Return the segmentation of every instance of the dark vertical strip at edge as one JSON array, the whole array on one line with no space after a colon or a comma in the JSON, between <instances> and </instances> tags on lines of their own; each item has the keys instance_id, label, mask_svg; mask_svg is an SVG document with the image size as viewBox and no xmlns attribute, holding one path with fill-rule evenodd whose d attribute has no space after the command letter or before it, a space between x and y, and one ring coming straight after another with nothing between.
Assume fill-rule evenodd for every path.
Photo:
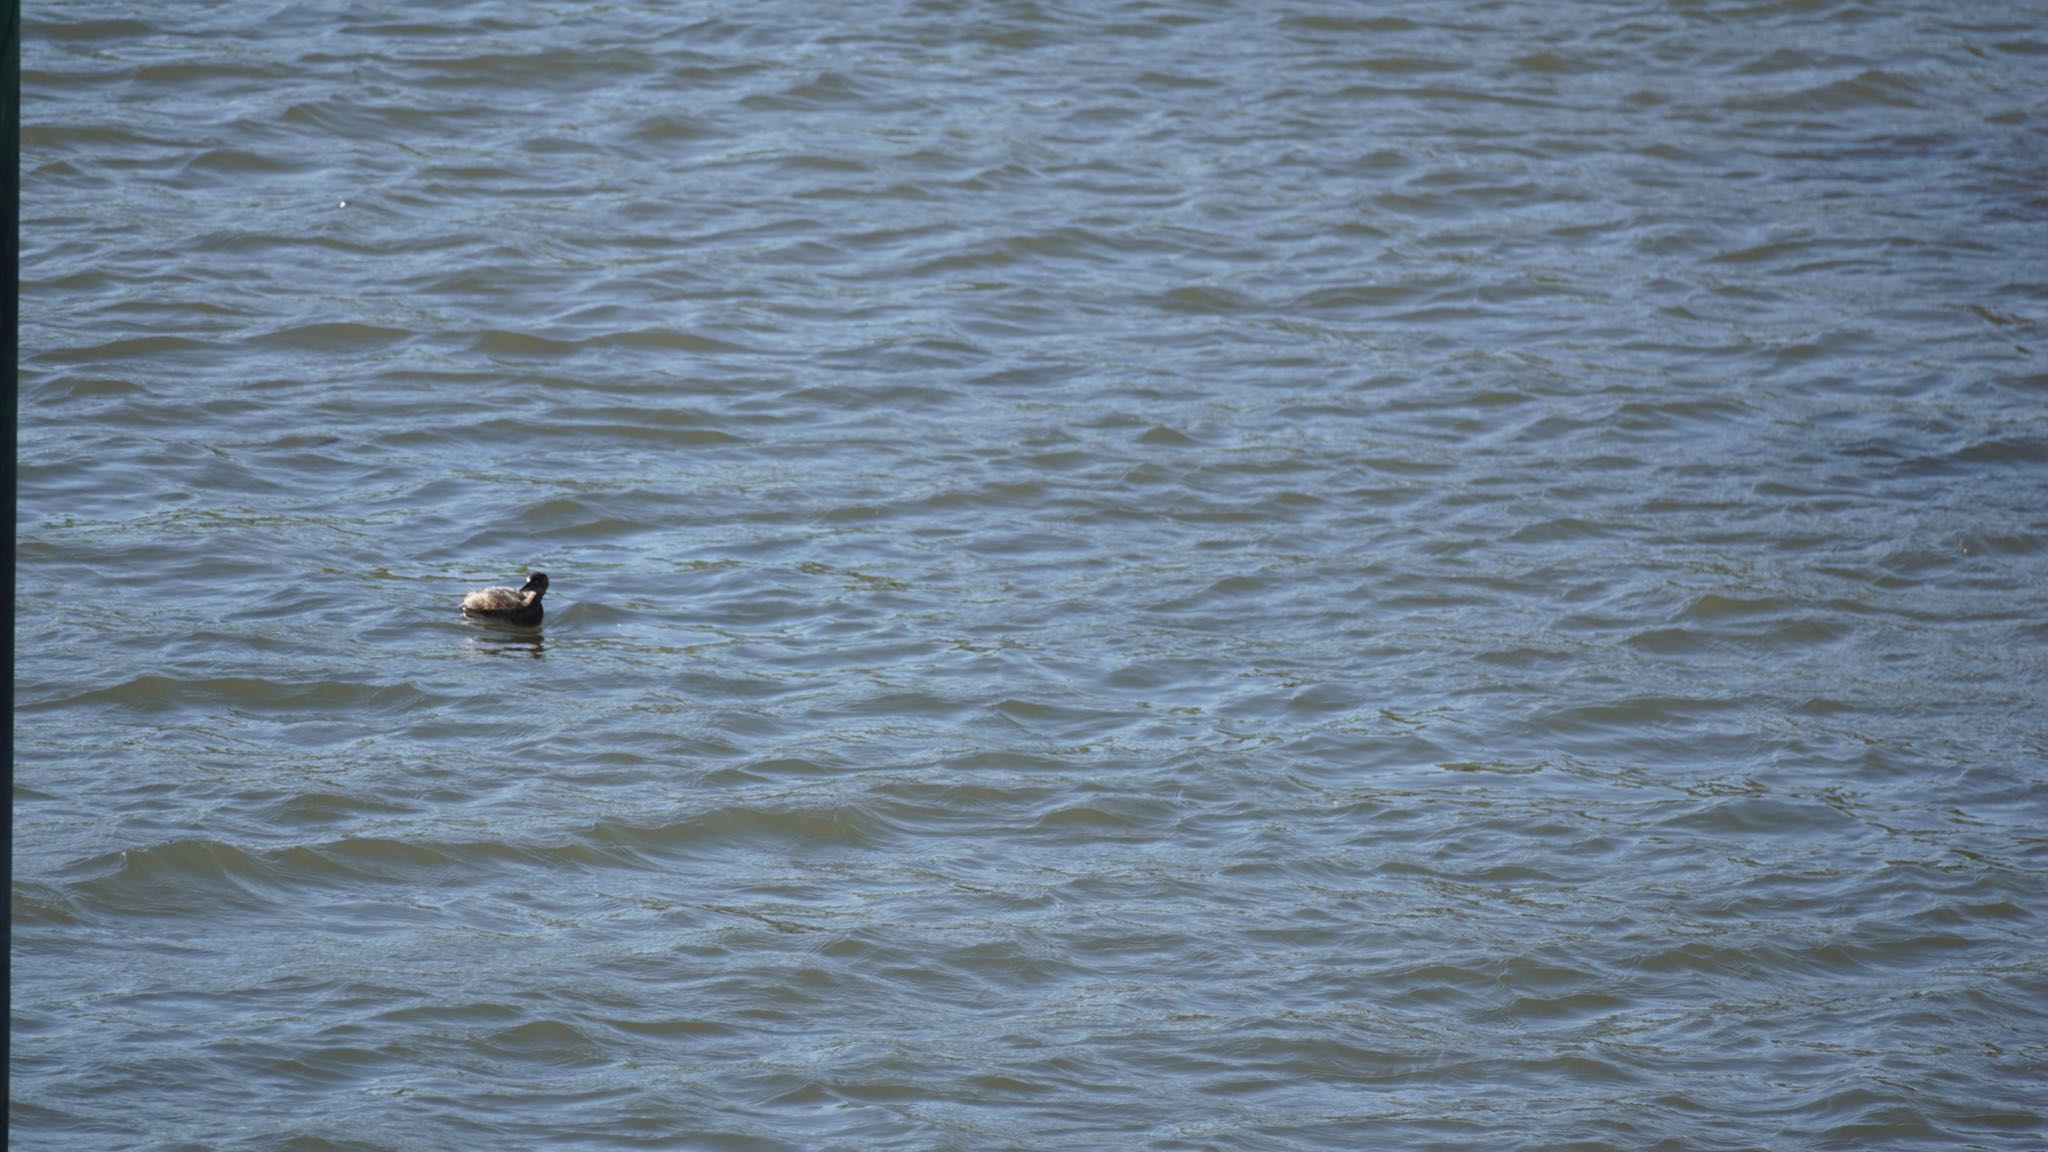
<instances>
[{"instance_id":1,"label":"dark vertical strip at edge","mask_svg":"<svg viewBox=\"0 0 2048 1152\"><path fill-rule=\"evenodd\" d=\"M13 845L15 616L17 511L18 423L20 160L20 0L7 0L3 74L0 78L0 96L7 106L0 113L6 138L5 177L6 284L4 325L7 347L4 362L4 406L5 433L10 452L5 474L5 560L7 590L4 627L0 627L0 643L9 675L4 736L0 734L0 752L6 763L10 816L5 835L7 864L8 910L3 964L12 990ZM11 1039L0 1039L0 1055L11 1069Z\"/></svg>"}]
</instances>

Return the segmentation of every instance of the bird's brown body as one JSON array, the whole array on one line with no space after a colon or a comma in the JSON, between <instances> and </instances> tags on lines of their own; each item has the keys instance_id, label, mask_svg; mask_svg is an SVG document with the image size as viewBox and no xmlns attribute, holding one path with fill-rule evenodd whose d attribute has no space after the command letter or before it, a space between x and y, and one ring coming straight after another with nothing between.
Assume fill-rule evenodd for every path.
<instances>
[{"instance_id":1,"label":"bird's brown body","mask_svg":"<svg viewBox=\"0 0 2048 1152\"><path fill-rule=\"evenodd\" d=\"M521 588L491 587L469 593L460 604L465 616L502 621L523 626L539 625L543 617L542 598L548 587L548 577L543 573L533 573Z\"/></svg>"}]
</instances>

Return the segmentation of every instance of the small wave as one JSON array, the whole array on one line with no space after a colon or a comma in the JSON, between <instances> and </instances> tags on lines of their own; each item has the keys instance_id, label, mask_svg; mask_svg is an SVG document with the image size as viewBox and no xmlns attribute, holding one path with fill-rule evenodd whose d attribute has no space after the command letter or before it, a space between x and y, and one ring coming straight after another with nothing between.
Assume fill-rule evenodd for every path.
<instances>
[{"instance_id":1,"label":"small wave","mask_svg":"<svg viewBox=\"0 0 2048 1152\"><path fill-rule=\"evenodd\" d=\"M827 71L819 74L813 79L793 85L778 93L756 93L743 98L739 102L742 107L764 111L784 111L789 110L810 111L863 103L869 98L863 87L846 75Z\"/></svg>"},{"instance_id":2,"label":"small wave","mask_svg":"<svg viewBox=\"0 0 2048 1152\"><path fill-rule=\"evenodd\" d=\"M290 887L276 867L240 847L214 840L190 839L117 852L78 862L65 869L65 874L81 877L66 884L67 894L81 905L96 912L129 916L214 916L223 908L253 909L270 906L285 896Z\"/></svg>"},{"instance_id":3,"label":"small wave","mask_svg":"<svg viewBox=\"0 0 2048 1152\"><path fill-rule=\"evenodd\" d=\"M1726 106L1749 111L1812 114L1846 111L1865 108L1895 109L1920 107L1923 101L1921 87L1907 77L1879 70L1867 70L1852 78L1837 80L1789 92L1760 95L1743 95L1730 98Z\"/></svg>"},{"instance_id":4,"label":"small wave","mask_svg":"<svg viewBox=\"0 0 2048 1152\"><path fill-rule=\"evenodd\" d=\"M1545 719L1546 728L1566 733L1635 732L1669 726L1685 726L1742 707L1739 702L1701 698L1664 696L1638 696L1615 702L1569 707L1552 712Z\"/></svg>"},{"instance_id":5,"label":"small wave","mask_svg":"<svg viewBox=\"0 0 2048 1152\"><path fill-rule=\"evenodd\" d=\"M1413 75L1461 71L1471 66L1469 61L1433 57L1398 55L1363 57L1346 63L1347 69L1390 75Z\"/></svg>"},{"instance_id":6,"label":"small wave","mask_svg":"<svg viewBox=\"0 0 2048 1152\"><path fill-rule=\"evenodd\" d=\"M579 341L550 338L529 333L491 328L479 334L471 345L471 350L482 355L512 359L559 358L569 356L581 351L583 345Z\"/></svg>"},{"instance_id":7,"label":"small wave","mask_svg":"<svg viewBox=\"0 0 2048 1152\"><path fill-rule=\"evenodd\" d=\"M757 351L744 346L690 332L661 328L652 328L618 332L610 335L591 338L584 343L597 347L614 347L700 353L736 353Z\"/></svg>"},{"instance_id":8,"label":"small wave","mask_svg":"<svg viewBox=\"0 0 2048 1152\"><path fill-rule=\"evenodd\" d=\"M44 20L25 14L21 26L22 32L30 37L62 41L115 41L139 39L155 35L159 31L155 25L136 19L109 19L69 21Z\"/></svg>"},{"instance_id":9,"label":"small wave","mask_svg":"<svg viewBox=\"0 0 2048 1152\"><path fill-rule=\"evenodd\" d=\"M557 1020L539 1020L525 1022L492 1034L484 1042L484 1049L498 1055L514 1057L522 1061L537 1062L553 1067L574 1067L600 1064L609 1061L608 1049L575 1025Z\"/></svg>"},{"instance_id":10,"label":"small wave","mask_svg":"<svg viewBox=\"0 0 2048 1152\"><path fill-rule=\"evenodd\" d=\"M663 114L645 118L632 125L627 134L629 138L642 143L663 144L723 137L729 134L713 123L704 119L674 114Z\"/></svg>"},{"instance_id":11,"label":"small wave","mask_svg":"<svg viewBox=\"0 0 2048 1152\"><path fill-rule=\"evenodd\" d=\"M268 84L279 82L287 76L285 70L275 65L213 60L199 62L160 63L144 65L136 69L134 76L136 82L149 85L176 85L193 84L202 85L221 80L251 81Z\"/></svg>"},{"instance_id":12,"label":"small wave","mask_svg":"<svg viewBox=\"0 0 2048 1152\"><path fill-rule=\"evenodd\" d=\"M603 820L589 829L584 838L599 851L623 851L654 858L687 857L740 846L762 849L802 845L810 849L829 847L858 848L875 846L889 827L865 805L830 804L812 808L774 808L755 805L729 805L671 821L651 823L620 819Z\"/></svg>"},{"instance_id":13,"label":"small wave","mask_svg":"<svg viewBox=\"0 0 2048 1152\"><path fill-rule=\"evenodd\" d=\"M1315 13L1311 14L1290 14L1281 19L1280 24L1283 28L1301 31L1347 35L1366 34L1394 34L1420 30L1423 26L1413 19L1397 16L1366 16Z\"/></svg>"},{"instance_id":14,"label":"small wave","mask_svg":"<svg viewBox=\"0 0 2048 1152\"><path fill-rule=\"evenodd\" d=\"M350 794L327 792L292 793L266 805L261 811L281 828L298 828L339 823L370 817L401 815L417 810L416 804Z\"/></svg>"},{"instance_id":15,"label":"small wave","mask_svg":"<svg viewBox=\"0 0 2048 1152\"><path fill-rule=\"evenodd\" d=\"M148 714L191 708L227 708L255 712L318 712L348 714L405 712L430 705L442 699L409 684L380 685L326 680L296 683L253 677L179 677L147 673L122 683L28 705L25 710L40 711L88 705L104 705Z\"/></svg>"},{"instance_id":16,"label":"small wave","mask_svg":"<svg viewBox=\"0 0 2048 1152\"><path fill-rule=\"evenodd\" d=\"M35 354L32 360L63 364L89 363L106 360L179 360L202 354L217 354L222 351L221 346L210 342L175 336L143 336L112 340L97 345L55 349Z\"/></svg>"},{"instance_id":17,"label":"small wave","mask_svg":"<svg viewBox=\"0 0 2048 1152\"><path fill-rule=\"evenodd\" d=\"M1698 620L1713 621L1735 618L1750 618L1782 614L1795 608L1797 603L1776 597L1748 598L1710 593L1695 598L1682 613L1683 618Z\"/></svg>"},{"instance_id":18,"label":"small wave","mask_svg":"<svg viewBox=\"0 0 2048 1152\"><path fill-rule=\"evenodd\" d=\"M44 926L63 928L74 927L86 922L71 894L54 885L16 881L11 894L11 922L17 929Z\"/></svg>"},{"instance_id":19,"label":"small wave","mask_svg":"<svg viewBox=\"0 0 2048 1152\"><path fill-rule=\"evenodd\" d=\"M341 322L320 322L283 327L250 338L249 344L295 350L304 349L339 352L357 352L385 348L417 335L409 331L372 325Z\"/></svg>"},{"instance_id":20,"label":"small wave","mask_svg":"<svg viewBox=\"0 0 2048 1152\"><path fill-rule=\"evenodd\" d=\"M1711 650L1713 642L1709 637L1695 630L1671 627L1644 630L1628 637L1626 642L1629 646L1652 654L1673 656L1694 655Z\"/></svg>"},{"instance_id":21,"label":"small wave","mask_svg":"<svg viewBox=\"0 0 2048 1152\"><path fill-rule=\"evenodd\" d=\"M1157 306L1165 311L1197 315L1229 315L1249 311L1257 307L1257 302L1246 295L1224 288L1208 286L1190 286L1171 290L1157 298Z\"/></svg>"},{"instance_id":22,"label":"small wave","mask_svg":"<svg viewBox=\"0 0 2048 1152\"><path fill-rule=\"evenodd\" d=\"M1562 543L1587 541L1610 538L1620 534L1616 527L1568 516L1556 518L1520 528L1507 537L1512 543Z\"/></svg>"},{"instance_id":23,"label":"small wave","mask_svg":"<svg viewBox=\"0 0 2048 1152\"><path fill-rule=\"evenodd\" d=\"M232 148L218 148L204 151L187 162L181 170L187 175L232 178L289 173L307 170L313 165L308 161L294 161L271 155Z\"/></svg>"}]
</instances>

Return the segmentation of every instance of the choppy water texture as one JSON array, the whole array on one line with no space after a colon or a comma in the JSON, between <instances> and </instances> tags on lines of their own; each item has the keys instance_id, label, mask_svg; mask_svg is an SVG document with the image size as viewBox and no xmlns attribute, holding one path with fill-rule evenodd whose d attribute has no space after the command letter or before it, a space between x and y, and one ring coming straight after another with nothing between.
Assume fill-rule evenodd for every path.
<instances>
[{"instance_id":1,"label":"choppy water texture","mask_svg":"<svg viewBox=\"0 0 2048 1152\"><path fill-rule=\"evenodd\" d=\"M2041 1148L2048 1045L2041 900L2048 863L2048 12L2040 3L1112 3L136 4L28 5L11 1115L18 1148ZM458 598L537 569L554 578L539 634L464 624Z\"/></svg>"}]
</instances>

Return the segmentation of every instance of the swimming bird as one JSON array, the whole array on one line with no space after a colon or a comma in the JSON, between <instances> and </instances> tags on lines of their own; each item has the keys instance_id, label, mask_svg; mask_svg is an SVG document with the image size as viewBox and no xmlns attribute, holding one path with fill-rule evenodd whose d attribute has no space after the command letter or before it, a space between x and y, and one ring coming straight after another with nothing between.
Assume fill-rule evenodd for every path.
<instances>
[{"instance_id":1,"label":"swimming bird","mask_svg":"<svg viewBox=\"0 0 2048 1152\"><path fill-rule=\"evenodd\" d=\"M505 587L491 587L471 592L462 601L461 610L467 616L503 621L520 626L533 626L541 623L543 615L542 598L550 583L546 574L532 573L518 590Z\"/></svg>"}]
</instances>

